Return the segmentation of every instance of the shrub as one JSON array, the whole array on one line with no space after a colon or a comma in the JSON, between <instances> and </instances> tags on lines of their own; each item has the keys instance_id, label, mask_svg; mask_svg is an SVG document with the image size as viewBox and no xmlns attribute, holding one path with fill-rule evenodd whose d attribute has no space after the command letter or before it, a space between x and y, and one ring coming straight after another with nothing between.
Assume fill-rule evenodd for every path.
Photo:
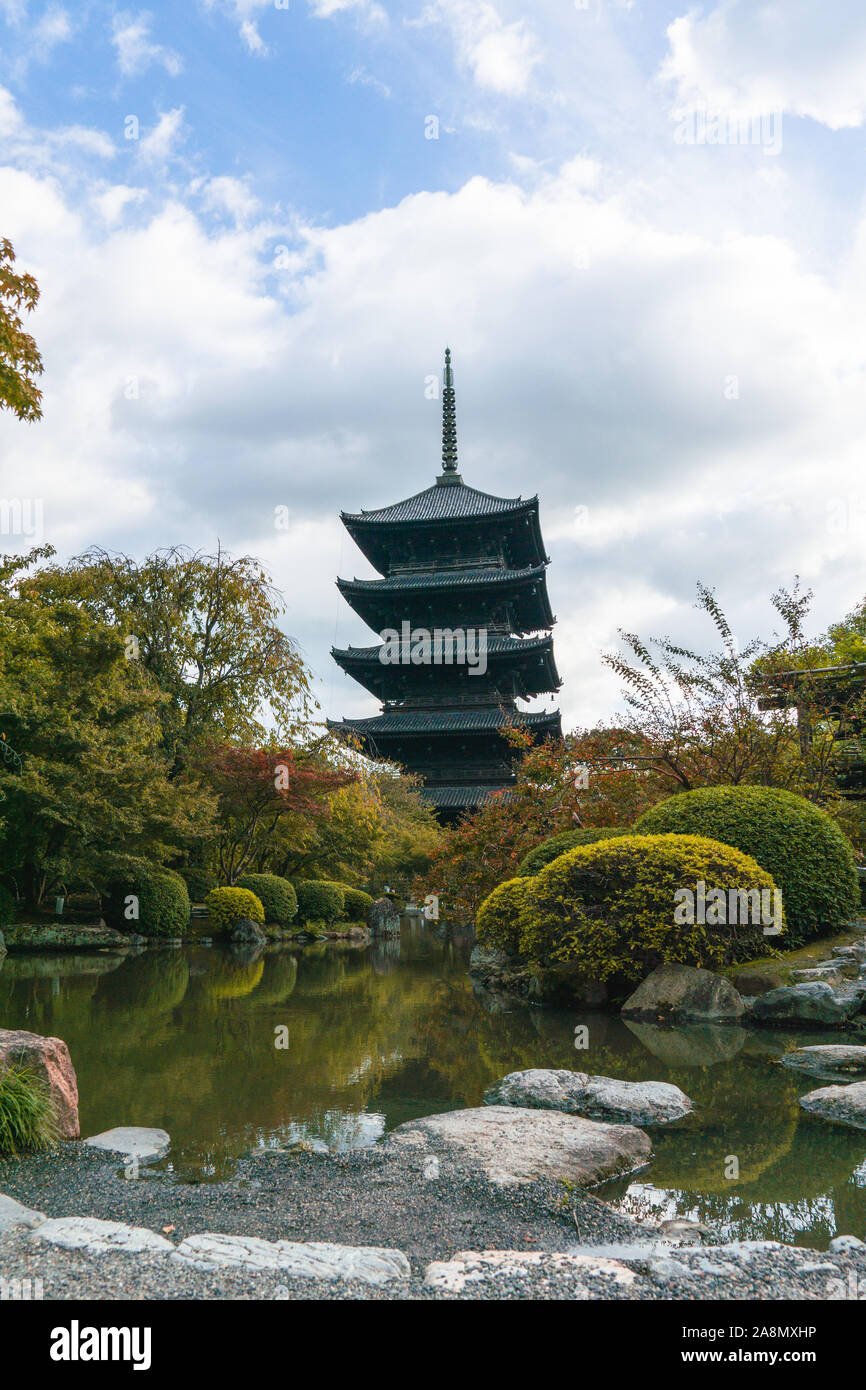
<instances>
[{"instance_id":1,"label":"shrub","mask_svg":"<svg viewBox=\"0 0 866 1390\"><path fill-rule=\"evenodd\" d=\"M12 894L4 885L0 884L0 929L10 924L15 913L16 900Z\"/></svg>"},{"instance_id":2,"label":"shrub","mask_svg":"<svg viewBox=\"0 0 866 1390\"><path fill-rule=\"evenodd\" d=\"M499 885L480 905L476 920L477 941L480 945L505 951L511 955L519 952L526 886L529 881L528 877L515 877Z\"/></svg>"},{"instance_id":3,"label":"shrub","mask_svg":"<svg viewBox=\"0 0 866 1390\"><path fill-rule=\"evenodd\" d=\"M261 902L265 916L265 921L287 926L296 916L298 909L298 901L293 885L285 878L270 874L246 874L238 879L238 886L254 893Z\"/></svg>"},{"instance_id":4,"label":"shrub","mask_svg":"<svg viewBox=\"0 0 866 1390\"><path fill-rule=\"evenodd\" d=\"M227 932L234 923L242 919L249 919L263 926L265 919L264 909L262 903L256 894L246 888L225 886L213 889L206 895L205 902L213 930L217 932Z\"/></svg>"},{"instance_id":5,"label":"shrub","mask_svg":"<svg viewBox=\"0 0 866 1390\"><path fill-rule=\"evenodd\" d=\"M730 846L697 836L661 835L632 835L605 840L566 852L534 877L524 880L517 912L521 925L520 953L526 959L573 962L597 981L616 976L625 984L639 981L661 963L680 963L715 968L758 955L766 942L761 921L743 923L679 922L677 890L689 889L695 894L698 883L724 892L726 909L730 890L774 890L773 878L751 858ZM709 904L705 916L716 916L713 902Z\"/></svg>"},{"instance_id":6,"label":"shrub","mask_svg":"<svg viewBox=\"0 0 866 1390\"><path fill-rule=\"evenodd\" d=\"M672 796L646 812L638 821L634 833L672 833L705 835L752 855L782 890L788 927L786 945L793 947L814 936L834 931L858 911L859 887L853 850L842 830L828 814L798 795L783 790L753 786L721 786L703 788Z\"/></svg>"},{"instance_id":7,"label":"shrub","mask_svg":"<svg viewBox=\"0 0 866 1390\"><path fill-rule=\"evenodd\" d=\"M338 885L343 888L344 898L344 916L350 921L366 921L367 911L372 904L373 900L372 896L362 890L346 885Z\"/></svg>"},{"instance_id":8,"label":"shrub","mask_svg":"<svg viewBox=\"0 0 866 1390\"><path fill-rule=\"evenodd\" d=\"M307 923L312 921L333 924L343 915L345 899L343 885L328 881L310 880L296 880L294 884L298 902L298 916L300 921Z\"/></svg>"},{"instance_id":9,"label":"shrub","mask_svg":"<svg viewBox=\"0 0 866 1390\"><path fill-rule=\"evenodd\" d=\"M172 870L154 866L142 866L120 879L115 880L110 886L103 906L106 922L120 930L139 932L149 936L180 937L187 931L190 918L190 902L187 888L182 876ZM130 897L137 900L137 916L126 915L136 905L129 902Z\"/></svg>"},{"instance_id":10,"label":"shrub","mask_svg":"<svg viewBox=\"0 0 866 1390\"><path fill-rule=\"evenodd\" d=\"M527 854L518 866L517 872L519 876L531 876L536 874L549 863L566 851L575 847L594 843L600 840L635 833L626 827L586 827L563 832L542 842Z\"/></svg>"},{"instance_id":11,"label":"shrub","mask_svg":"<svg viewBox=\"0 0 866 1390\"><path fill-rule=\"evenodd\" d=\"M196 903L203 903L207 893L218 885L218 879L214 873L200 865L184 865L177 870L186 883L190 899Z\"/></svg>"},{"instance_id":12,"label":"shrub","mask_svg":"<svg viewBox=\"0 0 866 1390\"><path fill-rule=\"evenodd\" d=\"M22 1152L34 1152L52 1147L59 1137L55 1112L48 1089L39 1076L24 1068L13 1065L0 1075L0 1155L15 1155Z\"/></svg>"}]
</instances>

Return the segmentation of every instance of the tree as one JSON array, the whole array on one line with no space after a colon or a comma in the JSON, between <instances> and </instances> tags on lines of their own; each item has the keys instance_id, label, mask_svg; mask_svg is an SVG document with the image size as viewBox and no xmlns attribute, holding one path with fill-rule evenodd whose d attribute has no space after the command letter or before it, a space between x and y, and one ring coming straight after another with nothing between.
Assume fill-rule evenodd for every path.
<instances>
[{"instance_id":1,"label":"tree","mask_svg":"<svg viewBox=\"0 0 866 1390\"><path fill-rule=\"evenodd\" d=\"M10 409L20 420L33 421L42 418L42 393L34 381L43 371L42 357L33 338L23 330L22 312L32 312L38 302L40 291L33 275L15 273L15 255L11 242L5 238L0 238L0 408Z\"/></svg>"}]
</instances>

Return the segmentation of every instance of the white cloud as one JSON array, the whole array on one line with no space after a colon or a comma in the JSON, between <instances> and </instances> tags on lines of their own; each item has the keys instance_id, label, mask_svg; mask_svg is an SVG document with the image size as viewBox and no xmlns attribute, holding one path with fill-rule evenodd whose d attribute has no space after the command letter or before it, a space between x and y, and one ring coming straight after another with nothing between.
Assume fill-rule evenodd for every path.
<instances>
[{"instance_id":1,"label":"white cloud","mask_svg":"<svg viewBox=\"0 0 866 1390\"><path fill-rule=\"evenodd\" d=\"M160 113L156 126L140 140L139 149L142 159L148 163L159 163L167 161L175 152L175 147L183 139L183 107L178 107L164 113Z\"/></svg>"},{"instance_id":2,"label":"white cloud","mask_svg":"<svg viewBox=\"0 0 866 1390\"><path fill-rule=\"evenodd\" d=\"M661 70L662 77L676 85L676 99L680 106L699 105L751 115L778 111L811 118L835 130L862 125L866 114L866 12L860 0L825 0L820 6L808 0L723 0L706 15L694 10L676 19L668 28L669 51Z\"/></svg>"},{"instance_id":3,"label":"white cloud","mask_svg":"<svg viewBox=\"0 0 866 1390\"><path fill-rule=\"evenodd\" d=\"M174 51L152 41L150 35L152 17L147 11L134 15L125 12L114 16L112 23L112 43L116 50L119 69L125 76L137 76L155 64L161 66L172 76L178 76L183 66L180 56Z\"/></svg>"},{"instance_id":4,"label":"white cloud","mask_svg":"<svg viewBox=\"0 0 866 1390\"><path fill-rule=\"evenodd\" d=\"M525 18L506 23L490 0L436 0L425 12L425 21L445 23L451 31L459 63L470 71L475 81L480 87L502 95L521 96L527 91L533 71L541 57L538 40L529 22Z\"/></svg>"}]
</instances>

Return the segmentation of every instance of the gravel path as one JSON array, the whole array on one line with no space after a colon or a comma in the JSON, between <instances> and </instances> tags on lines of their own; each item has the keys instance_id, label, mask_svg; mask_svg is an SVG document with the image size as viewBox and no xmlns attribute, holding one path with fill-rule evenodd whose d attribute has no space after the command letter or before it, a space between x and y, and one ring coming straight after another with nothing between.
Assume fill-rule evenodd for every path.
<instances>
[{"instance_id":1,"label":"gravel path","mask_svg":"<svg viewBox=\"0 0 866 1390\"><path fill-rule=\"evenodd\" d=\"M199 1271L163 1255L89 1254L49 1246L20 1227L0 1238L0 1277L42 1279L44 1299L415 1299L490 1298L729 1299L836 1299L866 1295L866 1246L836 1255L779 1246L662 1246L655 1232L615 1212L589 1193L569 1192L563 1184L542 1181L499 1190L470 1166L452 1162L437 1180L424 1178L422 1160L377 1146L338 1157L285 1152L243 1160L234 1180L210 1184L178 1184L162 1164L128 1181L115 1161L80 1144L69 1142L51 1156L0 1162L0 1190L50 1217L90 1216L148 1228L177 1244L186 1236L207 1231L280 1240L384 1246L403 1251L411 1262L412 1278L380 1287L348 1281L291 1278L277 1272ZM423 1285L425 1271L432 1261L451 1261L457 1252L496 1250L543 1252L585 1251L591 1246L618 1260L618 1273L582 1270L541 1260L470 1280L458 1293Z\"/></svg>"}]
</instances>

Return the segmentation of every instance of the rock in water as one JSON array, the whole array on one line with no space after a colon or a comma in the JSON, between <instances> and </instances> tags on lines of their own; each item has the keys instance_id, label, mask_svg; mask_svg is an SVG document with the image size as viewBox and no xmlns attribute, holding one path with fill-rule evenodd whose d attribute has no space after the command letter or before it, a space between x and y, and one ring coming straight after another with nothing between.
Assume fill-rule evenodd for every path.
<instances>
[{"instance_id":1,"label":"rock in water","mask_svg":"<svg viewBox=\"0 0 866 1390\"><path fill-rule=\"evenodd\" d=\"M46 1084L52 1101L60 1137L66 1139L80 1138L77 1079L66 1042L56 1037L46 1037L25 1031L0 1029L0 1073L13 1065L22 1066L36 1073Z\"/></svg>"},{"instance_id":2,"label":"rock in water","mask_svg":"<svg viewBox=\"0 0 866 1390\"><path fill-rule=\"evenodd\" d=\"M835 988L825 981L813 981L780 988L756 997L753 1002L750 1017L756 1023L788 1023L817 1022L831 1025L844 1023L860 1009L866 987L842 986Z\"/></svg>"},{"instance_id":3,"label":"rock in water","mask_svg":"<svg viewBox=\"0 0 866 1390\"><path fill-rule=\"evenodd\" d=\"M832 1085L811 1092L801 1097L799 1103L802 1108L832 1123L837 1123L860 1129L866 1129L866 1081L845 1085Z\"/></svg>"},{"instance_id":4,"label":"rock in water","mask_svg":"<svg viewBox=\"0 0 866 1390\"><path fill-rule=\"evenodd\" d=\"M866 1075L866 1046L850 1045L814 1045L799 1048L780 1057L781 1064L791 1069L817 1075L840 1076Z\"/></svg>"},{"instance_id":5,"label":"rock in water","mask_svg":"<svg viewBox=\"0 0 866 1390\"><path fill-rule=\"evenodd\" d=\"M267 942L266 934L260 925L250 918L243 918L237 920L232 926L228 937L232 943L245 946L264 946Z\"/></svg>"},{"instance_id":6,"label":"rock in water","mask_svg":"<svg viewBox=\"0 0 866 1390\"><path fill-rule=\"evenodd\" d=\"M508 1105L561 1111L603 1121L639 1125L663 1124L679 1119L694 1109L691 1100L675 1085L656 1081L632 1082L566 1070L532 1069L511 1073L486 1091L484 1098L485 1105Z\"/></svg>"},{"instance_id":7,"label":"rock in water","mask_svg":"<svg viewBox=\"0 0 866 1390\"><path fill-rule=\"evenodd\" d=\"M170 1148L170 1137L164 1129L135 1126L120 1126L88 1138L85 1142L89 1146L144 1163L156 1162L166 1156Z\"/></svg>"},{"instance_id":8,"label":"rock in water","mask_svg":"<svg viewBox=\"0 0 866 1390\"><path fill-rule=\"evenodd\" d=\"M387 897L380 897L369 906L367 912L367 925L374 936L399 934L400 927L399 914L392 900Z\"/></svg>"},{"instance_id":9,"label":"rock in water","mask_svg":"<svg viewBox=\"0 0 866 1390\"><path fill-rule=\"evenodd\" d=\"M476 1164L493 1184L506 1185L542 1178L566 1179L584 1188L618 1175L628 1173L648 1163L653 1152L649 1136L633 1126L605 1124L557 1111L493 1105L430 1116L400 1124L388 1137L387 1146L393 1154L416 1152L425 1160L429 1152Z\"/></svg>"},{"instance_id":10,"label":"rock in water","mask_svg":"<svg viewBox=\"0 0 866 1390\"><path fill-rule=\"evenodd\" d=\"M704 1022L735 1022L744 1016L745 1008L741 995L728 980L707 970L683 965L661 965L643 980L622 1007L622 1015L650 1022L686 1020Z\"/></svg>"}]
</instances>

